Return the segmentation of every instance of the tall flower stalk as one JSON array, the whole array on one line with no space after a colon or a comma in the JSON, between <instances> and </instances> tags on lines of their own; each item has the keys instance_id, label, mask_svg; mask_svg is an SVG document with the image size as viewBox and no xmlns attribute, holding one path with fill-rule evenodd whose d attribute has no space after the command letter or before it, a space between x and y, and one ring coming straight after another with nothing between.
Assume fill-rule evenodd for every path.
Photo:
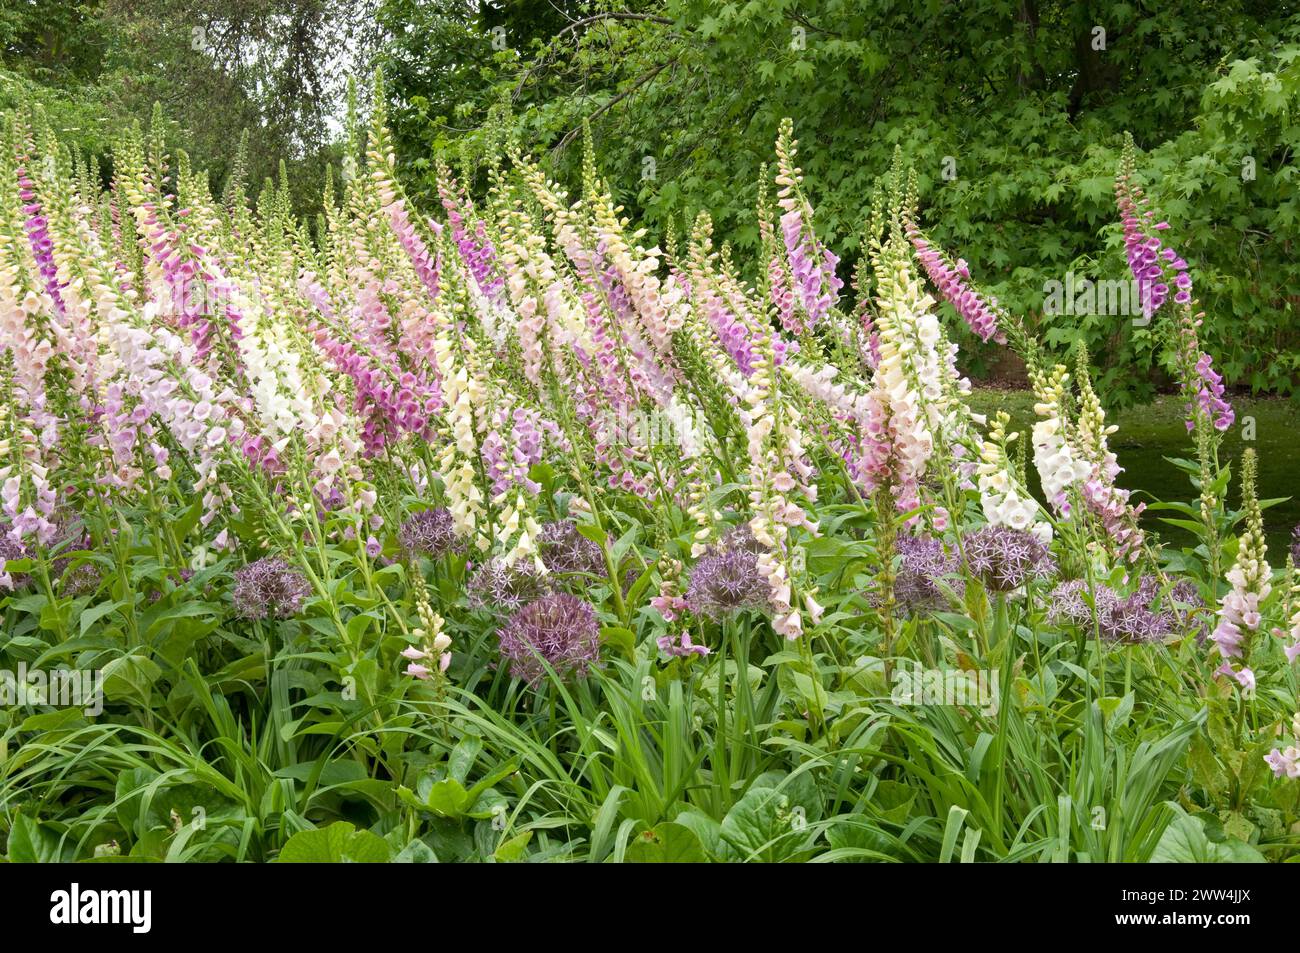
<instances>
[{"instance_id":1,"label":"tall flower stalk","mask_svg":"<svg viewBox=\"0 0 1300 953\"><path fill-rule=\"evenodd\" d=\"M1233 678L1245 695L1253 695L1256 687L1256 676L1250 664L1253 650L1257 649L1255 635L1261 628L1263 604L1271 592L1271 571L1269 567L1261 513L1256 493L1256 459L1254 449L1249 447L1243 454L1240 481L1244 529L1238 538L1237 556L1226 576L1230 589L1222 598L1218 614L1219 621L1210 637L1222 661L1215 674Z\"/></svg>"}]
</instances>

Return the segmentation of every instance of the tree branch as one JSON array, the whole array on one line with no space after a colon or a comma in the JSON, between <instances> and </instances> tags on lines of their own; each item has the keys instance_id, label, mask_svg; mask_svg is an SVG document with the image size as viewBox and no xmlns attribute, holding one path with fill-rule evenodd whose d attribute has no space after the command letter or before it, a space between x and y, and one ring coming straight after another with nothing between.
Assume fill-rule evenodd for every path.
<instances>
[{"instance_id":1,"label":"tree branch","mask_svg":"<svg viewBox=\"0 0 1300 953\"><path fill-rule=\"evenodd\" d=\"M675 21L669 18L651 14L647 14L627 12L608 12L589 16L573 22L554 36L553 40L557 40L569 33L591 23L610 19L621 20L646 21L661 24L672 25Z\"/></svg>"},{"instance_id":2,"label":"tree branch","mask_svg":"<svg viewBox=\"0 0 1300 953\"><path fill-rule=\"evenodd\" d=\"M584 123L588 123L620 102L630 96L664 70L677 61L673 60L659 65L638 78L633 85L607 102L585 118ZM554 148L553 152L563 151L582 130L584 124L580 124L569 131Z\"/></svg>"},{"instance_id":3,"label":"tree branch","mask_svg":"<svg viewBox=\"0 0 1300 953\"><path fill-rule=\"evenodd\" d=\"M594 22L609 20L626 20L647 22L665 25L673 25L675 20L657 15L627 12L609 12L590 16L575 21L556 34L549 42L548 46L555 43L566 35ZM524 71L512 94L512 100L517 100L530 76L543 65L544 60L540 58L537 62Z\"/></svg>"}]
</instances>

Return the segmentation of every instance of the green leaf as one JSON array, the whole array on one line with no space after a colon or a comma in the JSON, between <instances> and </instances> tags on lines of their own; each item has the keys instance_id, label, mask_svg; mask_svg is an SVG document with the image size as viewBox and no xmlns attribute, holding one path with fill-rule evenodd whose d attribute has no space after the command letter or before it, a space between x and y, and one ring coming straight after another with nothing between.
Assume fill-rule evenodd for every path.
<instances>
[{"instance_id":1,"label":"green leaf","mask_svg":"<svg viewBox=\"0 0 1300 953\"><path fill-rule=\"evenodd\" d=\"M437 863L437 858L434 850L421 840L417 839L408 843L393 859L393 863Z\"/></svg>"},{"instance_id":2,"label":"green leaf","mask_svg":"<svg viewBox=\"0 0 1300 953\"><path fill-rule=\"evenodd\" d=\"M355 645L360 643L373 624L378 621L372 613L364 612L352 617L346 624L346 633L348 641Z\"/></svg>"},{"instance_id":3,"label":"green leaf","mask_svg":"<svg viewBox=\"0 0 1300 953\"><path fill-rule=\"evenodd\" d=\"M699 836L689 828L673 822L665 822L635 836L626 848L625 861L632 863L705 863L707 859Z\"/></svg>"},{"instance_id":4,"label":"green leaf","mask_svg":"<svg viewBox=\"0 0 1300 953\"><path fill-rule=\"evenodd\" d=\"M13 863L53 863L64 862L74 859L74 847L70 844L65 844L59 832L49 822L38 822L18 813L14 817L8 840L8 860Z\"/></svg>"},{"instance_id":5,"label":"green leaf","mask_svg":"<svg viewBox=\"0 0 1300 953\"><path fill-rule=\"evenodd\" d=\"M806 816L801 805L794 805L789 795L770 787L753 787L731 807L721 824L720 835L723 841L740 853L742 859L776 862L794 859L806 845L809 839L806 833Z\"/></svg>"},{"instance_id":6,"label":"green leaf","mask_svg":"<svg viewBox=\"0 0 1300 953\"><path fill-rule=\"evenodd\" d=\"M85 719L82 708L64 708L53 712L32 715L24 720L20 727L20 731L51 732L66 728L70 728L84 723Z\"/></svg>"},{"instance_id":7,"label":"green leaf","mask_svg":"<svg viewBox=\"0 0 1300 953\"><path fill-rule=\"evenodd\" d=\"M956 805L952 805L949 810L945 827L939 858L939 863L948 863L952 856L956 843L957 838L969 813L967 810Z\"/></svg>"},{"instance_id":8,"label":"green leaf","mask_svg":"<svg viewBox=\"0 0 1300 953\"><path fill-rule=\"evenodd\" d=\"M299 832L289 839L275 861L282 863L386 863L390 858L390 848L384 840L370 831L356 829L352 824L345 821L337 821L326 828Z\"/></svg>"},{"instance_id":9,"label":"green leaf","mask_svg":"<svg viewBox=\"0 0 1300 953\"><path fill-rule=\"evenodd\" d=\"M580 534L598 544L604 549L608 540L608 535L605 530L593 523L579 523L576 528Z\"/></svg>"},{"instance_id":10,"label":"green leaf","mask_svg":"<svg viewBox=\"0 0 1300 953\"><path fill-rule=\"evenodd\" d=\"M505 841L494 851L493 858L499 862L517 862L524 857L525 851L533 836L533 832L528 830Z\"/></svg>"},{"instance_id":11,"label":"green leaf","mask_svg":"<svg viewBox=\"0 0 1300 953\"><path fill-rule=\"evenodd\" d=\"M428 811L441 817L456 818L462 817L474 801L459 780L447 778L430 783L423 799L418 797L406 787L398 787L397 796L405 803L424 811Z\"/></svg>"},{"instance_id":12,"label":"green leaf","mask_svg":"<svg viewBox=\"0 0 1300 953\"><path fill-rule=\"evenodd\" d=\"M620 651L630 659L634 659L636 633L627 628L619 626L602 626L600 630L600 640L603 644L611 646Z\"/></svg>"},{"instance_id":13,"label":"green leaf","mask_svg":"<svg viewBox=\"0 0 1300 953\"><path fill-rule=\"evenodd\" d=\"M102 672L104 697L111 700L136 699L147 703L152 685L161 675L161 668L150 659L139 655L126 655L112 660L104 666Z\"/></svg>"},{"instance_id":14,"label":"green leaf","mask_svg":"<svg viewBox=\"0 0 1300 953\"><path fill-rule=\"evenodd\" d=\"M469 773L484 745L480 739L471 736L464 738L454 746L448 758L448 774L463 785L467 781Z\"/></svg>"},{"instance_id":15,"label":"green leaf","mask_svg":"<svg viewBox=\"0 0 1300 953\"><path fill-rule=\"evenodd\" d=\"M115 602L102 603L98 605L89 607L82 611L80 618L80 635L85 636L89 628L102 618L123 607L130 604L131 600L123 599Z\"/></svg>"},{"instance_id":16,"label":"green leaf","mask_svg":"<svg viewBox=\"0 0 1300 953\"><path fill-rule=\"evenodd\" d=\"M1152 863L1262 863L1266 860L1257 849L1233 837L1217 843L1210 839L1200 819L1184 813L1175 818L1164 831L1151 856Z\"/></svg>"}]
</instances>

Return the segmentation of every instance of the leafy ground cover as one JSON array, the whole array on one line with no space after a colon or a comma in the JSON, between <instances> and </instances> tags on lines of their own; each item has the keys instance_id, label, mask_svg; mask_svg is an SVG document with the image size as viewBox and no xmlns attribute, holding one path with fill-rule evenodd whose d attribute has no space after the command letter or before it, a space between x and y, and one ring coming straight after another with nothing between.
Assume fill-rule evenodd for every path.
<instances>
[{"instance_id":1,"label":"leafy ground cover","mask_svg":"<svg viewBox=\"0 0 1300 953\"><path fill-rule=\"evenodd\" d=\"M983 293L969 265L929 237L905 153L861 208L865 254L850 277L816 230L791 123L783 123L758 203L759 251L746 263L702 212L687 233L651 239L614 205L589 139L581 192L569 195L524 154L507 149L487 171L492 188L478 203L443 168L435 208L415 204L400 184L379 88L368 129L349 123L347 154L313 229L293 217L287 186L265 190L254 207L237 178L218 200L184 154L170 156L157 129L120 136L108 189L34 112L9 116L0 153L0 504L4 566L0 663L0 829L7 860L374 861L1288 861L1299 855L1299 546L1264 522L1281 504L1259 490L1294 479L1296 460L1279 406L1233 404L1200 337L1200 312L1176 228L1146 199L1128 148L1113 180L1125 252L1163 369L1180 390L1158 416L1109 417L1082 343L1059 363L1016 314ZM955 328L1014 353L1027 369L1034 401L977 395L961 374ZM1125 441L1173 458L1134 494Z\"/></svg>"}]
</instances>

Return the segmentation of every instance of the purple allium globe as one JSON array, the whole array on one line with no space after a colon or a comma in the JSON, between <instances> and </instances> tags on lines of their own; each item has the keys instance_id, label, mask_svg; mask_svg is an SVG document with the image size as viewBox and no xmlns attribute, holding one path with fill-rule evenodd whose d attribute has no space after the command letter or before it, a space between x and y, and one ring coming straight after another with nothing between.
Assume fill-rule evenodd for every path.
<instances>
[{"instance_id":1,"label":"purple allium globe","mask_svg":"<svg viewBox=\"0 0 1300 953\"><path fill-rule=\"evenodd\" d=\"M176 577L171 579L171 591L181 588L185 584L189 582L194 576L194 570L187 568L182 568L177 572ZM151 603L156 603L162 598L165 592L164 588L154 588L149 595L149 599Z\"/></svg>"},{"instance_id":2,"label":"purple allium globe","mask_svg":"<svg viewBox=\"0 0 1300 953\"><path fill-rule=\"evenodd\" d=\"M509 665L511 675L535 685L544 679L547 664L562 678L570 676L585 677L599 658L599 625L593 607L588 603L568 593L554 592L543 596L520 609L498 632L501 656Z\"/></svg>"},{"instance_id":3,"label":"purple allium globe","mask_svg":"<svg viewBox=\"0 0 1300 953\"><path fill-rule=\"evenodd\" d=\"M304 601L311 593L311 587L306 577L280 557L265 557L238 569L234 574L235 584L232 595L237 615L247 619L286 618L294 616L301 610Z\"/></svg>"},{"instance_id":4,"label":"purple allium globe","mask_svg":"<svg viewBox=\"0 0 1300 953\"><path fill-rule=\"evenodd\" d=\"M82 563L61 575L60 590L62 595L74 598L92 593L98 588L102 578L100 571L93 565L86 563Z\"/></svg>"},{"instance_id":5,"label":"purple allium globe","mask_svg":"<svg viewBox=\"0 0 1300 953\"><path fill-rule=\"evenodd\" d=\"M62 575L72 561L71 552L89 550L93 544L91 536L81 520L74 515L57 521L50 550L61 554L51 563L51 575L57 577Z\"/></svg>"},{"instance_id":6,"label":"purple allium globe","mask_svg":"<svg viewBox=\"0 0 1300 953\"><path fill-rule=\"evenodd\" d=\"M946 552L941 540L924 536L904 536L898 540L897 547L902 559L894 584L895 603L904 611L911 615L943 609L948 606L948 598L938 584L939 579L957 573L959 564L957 556ZM964 580L952 578L949 583L958 594L964 591Z\"/></svg>"},{"instance_id":7,"label":"purple allium globe","mask_svg":"<svg viewBox=\"0 0 1300 953\"><path fill-rule=\"evenodd\" d=\"M767 604L770 590L767 582L759 572L757 562L760 548L748 526L741 526L731 531L698 560L692 570L685 599L692 612L714 619L721 619L741 610L759 608Z\"/></svg>"},{"instance_id":8,"label":"purple allium globe","mask_svg":"<svg viewBox=\"0 0 1300 953\"><path fill-rule=\"evenodd\" d=\"M470 578L467 585L468 599L471 607L509 613L549 592L548 580L536 571L532 565L522 562L507 564L499 559L493 559L478 568Z\"/></svg>"},{"instance_id":9,"label":"purple allium globe","mask_svg":"<svg viewBox=\"0 0 1300 953\"><path fill-rule=\"evenodd\" d=\"M543 562L549 571L557 573L584 573L597 576L604 576L606 572L603 550L599 544L580 533L575 523L567 520L545 524L539 542L539 550Z\"/></svg>"},{"instance_id":10,"label":"purple allium globe","mask_svg":"<svg viewBox=\"0 0 1300 953\"><path fill-rule=\"evenodd\" d=\"M1297 524L1293 529L1291 536L1290 554L1294 563L1300 567L1300 524Z\"/></svg>"},{"instance_id":11,"label":"purple allium globe","mask_svg":"<svg viewBox=\"0 0 1300 953\"><path fill-rule=\"evenodd\" d=\"M1194 582L1188 579L1179 579L1171 585L1162 582L1159 576L1145 573L1139 581L1138 586L1130 598L1152 610L1168 612L1180 607L1193 609L1202 608L1204 603Z\"/></svg>"},{"instance_id":12,"label":"purple allium globe","mask_svg":"<svg viewBox=\"0 0 1300 953\"><path fill-rule=\"evenodd\" d=\"M1176 630L1180 624L1190 622L1199 643L1208 636L1204 623L1196 614L1183 611L1204 608L1204 603L1194 582L1188 579L1180 579L1168 586L1157 576L1148 574L1141 577L1136 591L1126 599L1119 600L1102 619L1103 635L1114 641L1136 642L1158 640Z\"/></svg>"},{"instance_id":13,"label":"purple allium globe","mask_svg":"<svg viewBox=\"0 0 1300 953\"><path fill-rule=\"evenodd\" d=\"M28 559L31 554L25 545L6 531L0 537L0 589L17 590L25 588L31 581L31 576L26 573L8 573L5 569L5 563L10 560Z\"/></svg>"},{"instance_id":14,"label":"purple allium globe","mask_svg":"<svg viewBox=\"0 0 1300 953\"><path fill-rule=\"evenodd\" d=\"M1058 584L1051 592L1048 610L1048 620L1054 623L1066 623L1089 628L1094 622L1093 610L1089 607L1088 600L1089 592L1086 579L1073 579ZM1096 584L1091 595L1098 613L1103 614L1120 599L1118 594L1106 584Z\"/></svg>"},{"instance_id":15,"label":"purple allium globe","mask_svg":"<svg viewBox=\"0 0 1300 953\"><path fill-rule=\"evenodd\" d=\"M1030 532L1002 526L987 526L967 536L964 545L964 554L969 570L981 579L989 590L1002 593L1014 591L1033 580L1051 575L1056 569L1055 561L1044 544Z\"/></svg>"},{"instance_id":16,"label":"purple allium globe","mask_svg":"<svg viewBox=\"0 0 1300 953\"><path fill-rule=\"evenodd\" d=\"M72 553L89 550L93 547L92 537L78 516L64 516L57 522L51 550L60 554L50 562L50 577L59 582L61 594L71 597L89 594L97 589L102 577L98 569L84 562L74 567Z\"/></svg>"},{"instance_id":17,"label":"purple allium globe","mask_svg":"<svg viewBox=\"0 0 1300 953\"><path fill-rule=\"evenodd\" d=\"M1100 620L1100 631L1103 638L1113 642L1136 643L1160 640L1173 629L1173 618L1166 612L1155 611L1147 605L1142 592L1136 592L1127 598L1117 600L1104 611Z\"/></svg>"},{"instance_id":18,"label":"purple allium globe","mask_svg":"<svg viewBox=\"0 0 1300 953\"><path fill-rule=\"evenodd\" d=\"M1125 597L1106 584L1096 584L1093 593L1096 616L1087 604L1088 587L1085 580L1077 579L1062 582L1052 590L1047 619L1053 622L1074 624L1088 630L1096 627L1103 639L1113 642L1135 643L1159 640L1175 630L1178 620L1175 610L1179 607L1197 608L1203 605L1193 583L1187 580L1179 580L1161 597L1162 584L1157 576L1145 575L1139 581L1137 588Z\"/></svg>"},{"instance_id":19,"label":"purple allium globe","mask_svg":"<svg viewBox=\"0 0 1300 953\"><path fill-rule=\"evenodd\" d=\"M1192 608L1203 608L1204 603L1194 582L1185 578L1176 582L1170 589L1166 597L1176 604Z\"/></svg>"},{"instance_id":20,"label":"purple allium globe","mask_svg":"<svg viewBox=\"0 0 1300 953\"><path fill-rule=\"evenodd\" d=\"M453 518L449 510L439 507L419 511L409 516L402 525L398 533L400 545L408 557L427 556L435 559L446 553L458 551L461 543L455 535Z\"/></svg>"}]
</instances>

